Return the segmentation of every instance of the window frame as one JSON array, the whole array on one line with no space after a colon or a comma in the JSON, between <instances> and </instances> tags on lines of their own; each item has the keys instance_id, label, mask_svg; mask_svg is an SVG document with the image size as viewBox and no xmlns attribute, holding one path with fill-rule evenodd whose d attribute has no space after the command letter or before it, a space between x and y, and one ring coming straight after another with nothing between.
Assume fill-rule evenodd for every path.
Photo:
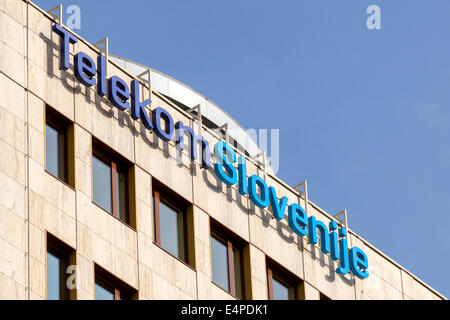
<instances>
[{"instance_id":1,"label":"window frame","mask_svg":"<svg viewBox=\"0 0 450 320\"><path fill-rule=\"evenodd\" d=\"M220 235L215 231L211 231L210 237L214 238L218 241L225 245L227 252L227 257L228 267L227 265L228 273L228 278L227 276L228 282L229 290L224 288L217 283L211 277L211 280L213 283L229 293L236 298L236 289L235 285L236 283L235 274L234 270L235 270L234 262L233 247L233 243L229 239L225 238ZM211 268L213 267L212 252L212 245L211 248Z\"/></svg>"},{"instance_id":2,"label":"window frame","mask_svg":"<svg viewBox=\"0 0 450 320\"><path fill-rule=\"evenodd\" d=\"M113 289L114 300L132 300L137 298L138 292L126 283L96 264L94 266L94 301L95 299L95 289L96 283L104 288L108 287Z\"/></svg>"},{"instance_id":3,"label":"window frame","mask_svg":"<svg viewBox=\"0 0 450 320\"><path fill-rule=\"evenodd\" d=\"M225 245L227 250L228 272L228 283L230 290L227 290L213 281L212 276L211 277L211 282L225 291L237 299L246 299L248 289L246 284L245 259L245 254L244 249L246 242L240 239L229 231L226 228L210 218L210 237L214 237L218 241ZM239 264L239 270L241 277L240 281L241 283L241 297L238 297L236 293L236 286L235 271L234 250L238 250L240 259ZM212 255L212 251L211 238L210 240L210 251L211 271L211 275L213 266Z\"/></svg>"},{"instance_id":4,"label":"window frame","mask_svg":"<svg viewBox=\"0 0 450 320\"><path fill-rule=\"evenodd\" d=\"M58 299L61 300L72 300L76 299L76 288L70 290L67 286L67 281L69 277L67 273L67 268L71 265L76 265L76 257L75 250L71 247L56 237L46 231L46 259L45 268L46 272L45 293L46 300L48 297L48 252L60 260L60 273L59 275L60 279L60 295L64 292L63 298ZM61 266L65 266L63 269Z\"/></svg>"},{"instance_id":5,"label":"window frame","mask_svg":"<svg viewBox=\"0 0 450 320\"><path fill-rule=\"evenodd\" d=\"M191 267L189 259L189 253L188 238L187 234L188 230L187 221L187 205L182 203L172 192L168 192L165 188L159 186L153 189L153 205L154 207L153 211L154 233L153 243L163 250L182 262ZM161 239L161 228L160 205L161 202L182 216L182 236L181 238L183 243L180 247L180 238L178 242L179 250L182 249L183 251L182 257L177 257L162 246ZM180 228L179 224L180 220L177 215L177 231L180 235ZM174 196L176 199L172 200Z\"/></svg>"},{"instance_id":6,"label":"window frame","mask_svg":"<svg viewBox=\"0 0 450 320\"><path fill-rule=\"evenodd\" d=\"M72 189L74 189L74 154L74 146L73 135L74 123L69 119L58 111L53 108L48 104L44 104L44 170L50 175ZM51 127L54 130L58 132L58 153L60 145L59 135L63 135L63 139L62 147L64 148L62 156L62 160L60 154L58 154L58 164L63 164L63 176L61 177L59 171L56 175L48 170L47 169L47 152L48 148L46 143L47 137L47 125Z\"/></svg>"},{"instance_id":7,"label":"window frame","mask_svg":"<svg viewBox=\"0 0 450 320\"><path fill-rule=\"evenodd\" d=\"M67 160L68 158L67 153L67 148L68 146L66 130L61 123L59 123L53 119L50 115L46 120L45 125L50 127L58 133L58 172L56 175L47 169L47 142L45 151L46 159L45 168L48 173L54 176L60 180L66 182L68 175L68 171ZM60 154L60 149L61 145L63 149L63 155ZM45 137L47 140L47 127L45 133ZM62 172L61 171L60 165L63 165ZM61 142L60 139L62 135L62 144L60 145ZM60 176L62 173L62 177Z\"/></svg>"},{"instance_id":8,"label":"window frame","mask_svg":"<svg viewBox=\"0 0 450 320\"><path fill-rule=\"evenodd\" d=\"M273 283L274 279L287 287L288 289L289 300L298 300L299 296L298 289L299 291L299 286L302 280L297 280L297 277L292 276L289 272L284 271L283 269L279 267L273 262L266 263L266 268L268 300L274 300Z\"/></svg>"},{"instance_id":9,"label":"window frame","mask_svg":"<svg viewBox=\"0 0 450 320\"><path fill-rule=\"evenodd\" d=\"M329 300L333 300L332 299L323 293L321 292L319 292L319 300L325 301Z\"/></svg>"},{"instance_id":10,"label":"window frame","mask_svg":"<svg viewBox=\"0 0 450 320\"><path fill-rule=\"evenodd\" d=\"M92 145L92 158L91 162L92 168L92 202L97 206L109 214L132 228L131 221L131 216L130 197L131 193L130 188L129 168L132 167L123 160L118 160L116 154L108 149L103 147L102 143L93 138ZM110 167L111 171L111 212L106 209L96 202L94 198L94 157L98 159ZM124 172L125 178L125 192L124 196L125 204L125 220L121 219L119 211L118 202L120 196L119 193L119 187L117 183L118 176L120 171Z\"/></svg>"}]
</instances>

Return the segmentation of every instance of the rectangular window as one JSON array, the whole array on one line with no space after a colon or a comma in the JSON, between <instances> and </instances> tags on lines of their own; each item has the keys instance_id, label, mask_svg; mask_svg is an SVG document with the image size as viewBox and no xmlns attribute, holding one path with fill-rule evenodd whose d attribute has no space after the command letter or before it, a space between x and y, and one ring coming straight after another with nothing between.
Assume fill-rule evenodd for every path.
<instances>
[{"instance_id":1,"label":"rectangular window","mask_svg":"<svg viewBox=\"0 0 450 320\"><path fill-rule=\"evenodd\" d=\"M125 283L109 273L105 270L99 266L95 265L95 300L129 300L137 298L137 292L133 288L129 286Z\"/></svg>"},{"instance_id":2,"label":"rectangular window","mask_svg":"<svg viewBox=\"0 0 450 320\"><path fill-rule=\"evenodd\" d=\"M130 192L132 185L129 181L129 176L132 175L132 166L127 161L120 159L117 155L111 156L112 152L108 152L106 148L98 143L95 143L93 147L92 165L93 175L93 202L111 214L115 217L128 224L134 226L131 216L133 201L130 200L132 192Z\"/></svg>"},{"instance_id":3,"label":"rectangular window","mask_svg":"<svg viewBox=\"0 0 450 320\"><path fill-rule=\"evenodd\" d=\"M46 171L62 181L74 187L73 169L73 124L61 114L48 106L46 106L45 116L46 120L45 127L45 167Z\"/></svg>"},{"instance_id":4,"label":"rectangular window","mask_svg":"<svg viewBox=\"0 0 450 320\"><path fill-rule=\"evenodd\" d=\"M154 243L180 260L194 267L194 259L193 246L188 245L193 242L193 238L191 239L193 232L187 232L192 226L192 206L186 201L154 180L153 203Z\"/></svg>"},{"instance_id":5,"label":"rectangular window","mask_svg":"<svg viewBox=\"0 0 450 320\"><path fill-rule=\"evenodd\" d=\"M212 281L217 285L227 291L232 295L240 299L245 297L245 290L244 272L243 268L244 264L243 260L244 258L244 246L241 242L224 230L219 226L213 226L211 229L211 254L212 276Z\"/></svg>"},{"instance_id":6,"label":"rectangular window","mask_svg":"<svg viewBox=\"0 0 450 320\"><path fill-rule=\"evenodd\" d=\"M267 274L268 294L269 300L293 300L297 299L298 295L299 285L301 280L296 277L289 272L278 267L273 264L275 263L269 263L267 269Z\"/></svg>"},{"instance_id":7,"label":"rectangular window","mask_svg":"<svg viewBox=\"0 0 450 320\"><path fill-rule=\"evenodd\" d=\"M73 249L70 248L54 237L49 234L47 236L46 274L47 276L46 292L47 300L67 300L75 297L75 288L69 288L70 280L68 284L68 278L70 271L68 268L71 263L71 259L73 261L75 257Z\"/></svg>"}]
</instances>

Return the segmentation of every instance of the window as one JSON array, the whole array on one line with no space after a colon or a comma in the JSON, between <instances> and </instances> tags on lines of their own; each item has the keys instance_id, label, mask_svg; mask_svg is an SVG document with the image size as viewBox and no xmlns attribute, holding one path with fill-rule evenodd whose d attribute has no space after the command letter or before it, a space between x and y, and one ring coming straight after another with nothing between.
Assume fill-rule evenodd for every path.
<instances>
[{"instance_id":1,"label":"window","mask_svg":"<svg viewBox=\"0 0 450 320\"><path fill-rule=\"evenodd\" d=\"M131 218L132 206L134 202L130 199L134 189L134 185L130 181L129 177L134 177L133 172L133 167L127 161L120 159L116 154L109 156L114 153L106 147L101 145L99 142L94 142L92 161L93 179L93 202L117 218L129 225L134 226L134 222Z\"/></svg>"},{"instance_id":2,"label":"window","mask_svg":"<svg viewBox=\"0 0 450 320\"><path fill-rule=\"evenodd\" d=\"M47 300L67 300L75 297L75 288L70 288L73 290L70 290L67 283L70 271L68 268L75 256L73 250L54 237L47 233L47 254L46 258L47 290Z\"/></svg>"},{"instance_id":3,"label":"window","mask_svg":"<svg viewBox=\"0 0 450 320\"><path fill-rule=\"evenodd\" d=\"M298 291L300 287L301 280L296 277L286 270L272 262L268 262L267 273L268 294L269 300L294 300L298 298Z\"/></svg>"},{"instance_id":4,"label":"window","mask_svg":"<svg viewBox=\"0 0 450 320\"><path fill-rule=\"evenodd\" d=\"M231 240L227 237L219 233L216 229L212 229L211 234L211 253L212 275L212 281L235 297L242 299L244 295L243 266L243 259L242 246L236 242Z\"/></svg>"},{"instance_id":5,"label":"window","mask_svg":"<svg viewBox=\"0 0 450 320\"><path fill-rule=\"evenodd\" d=\"M193 223L192 212L192 207L189 203L154 180L153 202L154 216L153 214L154 230L154 243L175 257L191 266L194 266L193 239L193 232L188 232L192 227Z\"/></svg>"},{"instance_id":6,"label":"window","mask_svg":"<svg viewBox=\"0 0 450 320\"><path fill-rule=\"evenodd\" d=\"M73 168L73 125L70 120L69 120L50 107L46 105L45 142L45 167L46 171L62 181L74 187Z\"/></svg>"},{"instance_id":7,"label":"window","mask_svg":"<svg viewBox=\"0 0 450 320\"><path fill-rule=\"evenodd\" d=\"M112 275L102 268L96 265L95 266L95 300L129 300L137 298L137 292L131 287L119 279Z\"/></svg>"}]
</instances>

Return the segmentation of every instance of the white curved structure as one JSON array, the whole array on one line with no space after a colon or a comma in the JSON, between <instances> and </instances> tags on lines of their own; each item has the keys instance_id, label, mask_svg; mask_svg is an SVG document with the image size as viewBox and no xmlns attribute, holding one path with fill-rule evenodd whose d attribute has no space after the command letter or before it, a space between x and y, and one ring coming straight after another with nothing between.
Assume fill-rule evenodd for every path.
<instances>
[{"instance_id":1,"label":"white curved structure","mask_svg":"<svg viewBox=\"0 0 450 320\"><path fill-rule=\"evenodd\" d=\"M152 89L168 97L173 100L179 105L184 106L186 110L200 104L201 108L202 118L208 120L204 124L213 129L220 127L225 124L228 124L228 133L231 140L236 142L235 147L255 159L262 163L264 158L265 151L260 149L252 136L234 119L224 110L213 102L195 90L183 83L159 71L121 57L109 54L109 58L132 74L136 76L144 72L149 69L151 70L151 83ZM266 157L265 161L267 173L275 174L273 169Z\"/></svg>"}]
</instances>

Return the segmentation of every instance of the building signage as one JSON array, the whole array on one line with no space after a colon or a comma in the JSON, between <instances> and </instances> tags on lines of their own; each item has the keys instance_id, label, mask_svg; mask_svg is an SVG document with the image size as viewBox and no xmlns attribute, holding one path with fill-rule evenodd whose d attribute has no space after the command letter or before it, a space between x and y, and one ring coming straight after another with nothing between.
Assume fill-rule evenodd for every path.
<instances>
[{"instance_id":1,"label":"building signage","mask_svg":"<svg viewBox=\"0 0 450 320\"><path fill-rule=\"evenodd\" d=\"M280 220L284 219L287 210L288 223L293 232L301 237L307 236L310 243L314 245L318 243L318 230L320 234L320 249L325 254L330 254L331 258L340 263L335 272L343 276L351 271L358 278L363 279L369 277L367 256L361 249L355 246L349 249L346 238L347 232L345 227L338 228L337 222L333 220L327 225L313 216L308 217L304 209L296 203L288 204L287 197L278 198L274 187L269 185L258 175L247 176L246 157L241 155L237 158L236 153L227 143L220 141L214 147L214 155L216 159L214 166L214 171L218 178L228 186L237 185L239 193L244 196L248 195L252 202L259 208L271 207L275 219ZM210 150L208 142L203 136L196 135L192 128L186 126L180 121L174 124L173 118L166 110L160 107L154 109L150 117L145 107L150 104L150 99L140 101L139 88L139 83L136 79L132 80L130 86L122 79L114 75L106 80L106 61L104 55L99 55L95 61L84 52L77 52L74 57L74 74L78 81L88 87L96 86L98 95L103 96L107 95L112 104L121 111L129 109L133 119L140 119L146 128L153 131L158 137L164 141L174 140L179 150L183 150L185 146L184 140L186 131L190 135L190 157L193 162L197 157L197 147L200 142L202 148L201 167L208 170L211 166L210 155ZM53 27L53 31L60 36L60 69L65 70L69 69L69 44L74 44L79 40L74 35L56 23ZM164 129L161 122L165 123Z\"/></svg>"}]
</instances>

